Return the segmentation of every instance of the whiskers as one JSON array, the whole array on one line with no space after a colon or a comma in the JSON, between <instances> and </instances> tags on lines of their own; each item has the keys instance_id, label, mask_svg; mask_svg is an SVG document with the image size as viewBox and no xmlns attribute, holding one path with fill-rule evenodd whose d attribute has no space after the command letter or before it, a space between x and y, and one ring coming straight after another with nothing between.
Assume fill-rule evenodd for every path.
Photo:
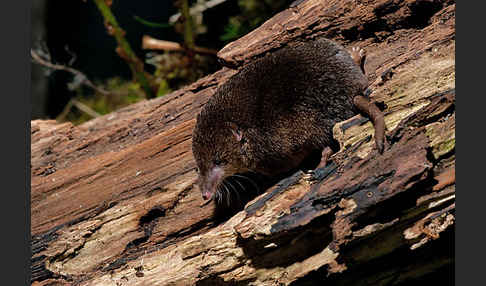
<instances>
[{"instance_id":1,"label":"whiskers","mask_svg":"<svg viewBox=\"0 0 486 286\"><path fill-rule=\"evenodd\" d=\"M239 173L225 178L219 185L213 195L213 199L215 202L215 207L213 211L213 217L216 223L220 223L225 221L240 211L243 210L246 204L260 194L274 183L272 179L266 176L253 172L246 172L244 173Z\"/></svg>"},{"instance_id":2,"label":"whiskers","mask_svg":"<svg viewBox=\"0 0 486 286\"><path fill-rule=\"evenodd\" d=\"M252 184L252 185L257 193L257 194L260 193L260 189L257 183L253 180L250 177L239 174L235 174L231 176L228 178L233 178L231 177L237 178L241 178L246 180ZM237 180L236 180L242 188L243 190L244 188L241 183Z\"/></svg>"},{"instance_id":3,"label":"whiskers","mask_svg":"<svg viewBox=\"0 0 486 286\"><path fill-rule=\"evenodd\" d=\"M216 189L218 190L214 193L213 197L216 204L220 205L222 201L222 196L221 185Z\"/></svg>"},{"instance_id":4,"label":"whiskers","mask_svg":"<svg viewBox=\"0 0 486 286\"><path fill-rule=\"evenodd\" d=\"M218 186L217 191L214 195L214 199L217 205L221 205L225 200L227 208L234 207L239 207L243 206L250 200L261 192L261 189L256 181L249 176L245 174L235 174L224 179L220 185Z\"/></svg>"}]
</instances>

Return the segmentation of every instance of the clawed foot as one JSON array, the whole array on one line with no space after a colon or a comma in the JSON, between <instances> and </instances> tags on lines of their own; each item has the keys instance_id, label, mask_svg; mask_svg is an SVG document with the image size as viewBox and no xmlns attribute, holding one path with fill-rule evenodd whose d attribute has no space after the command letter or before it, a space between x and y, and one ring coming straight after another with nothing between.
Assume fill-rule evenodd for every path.
<instances>
[{"instance_id":1,"label":"clawed foot","mask_svg":"<svg viewBox=\"0 0 486 286\"><path fill-rule=\"evenodd\" d=\"M321 155L321 160L317 168L323 168L327 165L327 161L328 161L330 157L333 153L332 149L329 147L325 147L322 152Z\"/></svg>"},{"instance_id":2,"label":"clawed foot","mask_svg":"<svg viewBox=\"0 0 486 286\"><path fill-rule=\"evenodd\" d=\"M307 175L311 176L311 177L315 174L315 170L318 169L320 169L326 167L329 160L331 156L334 152L330 147L326 147L322 150L321 154L321 158L320 162L316 168L316 169L305 170L302 171Z\"/></svg>"},{"instance_id":3,"label":"clawed foot","mask_svg":"<svg viewBox=\"0 0 486 286\"><path fill-rule=\"evenodd\" d=\"M361 69L363 73L365 73L364 66L365 61L366 57L366 51L360 47L359 46L355 46L354 48L353 46L350 53L353 60Z\"/></svg>"}]
</instances>

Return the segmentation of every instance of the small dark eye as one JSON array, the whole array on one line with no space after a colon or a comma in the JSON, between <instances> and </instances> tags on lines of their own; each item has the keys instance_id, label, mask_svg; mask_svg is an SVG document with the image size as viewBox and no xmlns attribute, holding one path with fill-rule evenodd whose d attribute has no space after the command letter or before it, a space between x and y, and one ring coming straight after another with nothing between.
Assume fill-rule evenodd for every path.
<instances>
[{"instance_id":1,"label":"small dark eye","mask_svg":"<svg viewBox=\"0 0 486 286\"><path fill-rule=\"evenodd\" d=\"M198 172L200 171L198 167L195 168L196 173L200 173Z\"/></svg>"},{"instance_id":2,"label":"small dark eye","mask_svg":"<svg viewBox=\"0 0 486 286\"><path fill-rule=\"evenodd\" d=\"M219 159L215 159L214 162L215 165L221 165L225 163L225 161L221 159L217 158Z\"/></svg>"}]
</instances>

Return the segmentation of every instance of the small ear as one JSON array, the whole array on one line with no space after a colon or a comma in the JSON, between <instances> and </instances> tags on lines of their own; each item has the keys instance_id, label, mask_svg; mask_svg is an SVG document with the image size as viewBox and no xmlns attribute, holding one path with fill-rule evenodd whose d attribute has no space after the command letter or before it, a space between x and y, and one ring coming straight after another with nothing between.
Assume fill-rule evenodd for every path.
<instances>
[{"instance_id":1,"label":"small ear","mask_svg":"<svg viewBox=\"0 0 486 286\"><path fill-rule=\"evenodd\" d=\"M230 122L229 121L228 126L230 129L236 140L239 142L242 140L243 134L242 132L235 123Z\"/></svg>"}]
</instances>

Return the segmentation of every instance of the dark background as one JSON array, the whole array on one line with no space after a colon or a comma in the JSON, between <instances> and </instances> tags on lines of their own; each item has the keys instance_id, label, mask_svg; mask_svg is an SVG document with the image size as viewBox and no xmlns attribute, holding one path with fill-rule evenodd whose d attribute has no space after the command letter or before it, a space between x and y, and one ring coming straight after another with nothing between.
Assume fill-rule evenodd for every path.
<instances>
[{"instance_id":1,"label":"dark background","mask_svg":"<svg viewBox=\"0 0 486 286\"><path fill-rule=\"evenodd\" d=\"M72 67L82 72L95 83L114 76L130 79L131 74L127 64L115 53L116 43L115 39L108 34L103 24L103 18L93 1L76 0L72 1L60 0L33 0L31 14L32 24L31 45L36 48L41 42L45 43L51 55L51 59L54 63L68 64L75 54L75 60ZM142 36L147 35L160 39L182 43L182 36L176 33L173 28L156 28L147 26L135 20L134 16L156 23L167 23L170 16L178 12L177 8L172 5L173 1L168 0L162 1L158 0L126 1L113 1L112 10L119 24L126 32L126 37L135 53L143 60L147 52L141 49ZM53 119L59 114L70 99L75 95L75 91L70 91L66 84L72 80L72 75L62 71L47 72L45 68L32 63L31 119ZM230 16L238 14L240 10L236 0L230 0L208 10L204 14L204 22L209 32L198 38L196 44L218 50L224 46L224 42L219 39ZM153 67L146 65L146 71L153 72Z\"/></svg>"}]
</instances>

